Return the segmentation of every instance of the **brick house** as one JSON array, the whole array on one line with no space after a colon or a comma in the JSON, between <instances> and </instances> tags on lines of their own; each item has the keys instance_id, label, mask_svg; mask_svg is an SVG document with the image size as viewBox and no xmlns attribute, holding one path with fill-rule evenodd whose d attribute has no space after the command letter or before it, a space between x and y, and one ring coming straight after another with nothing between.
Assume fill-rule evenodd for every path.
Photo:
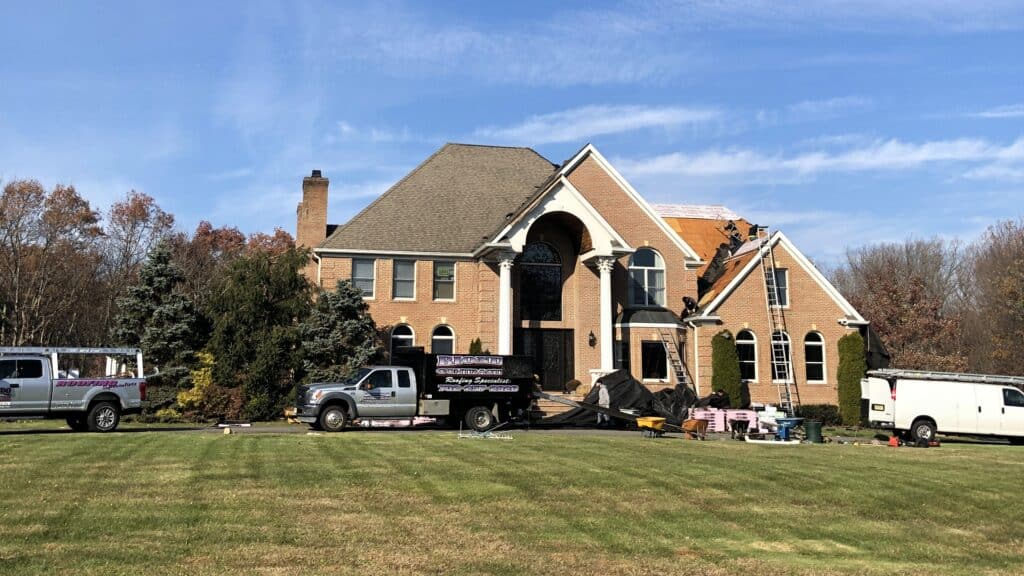
<instances>
[{"instance_id":1,"label":"brick house","mask_svg":"<svg viewBox=\"0 0 1024 576\"><path fill-rule=\"evenodd\" d=\"M376 323L388 331L387 347L412 344L436 352L465 352L476 337L493 353L533 355L543 388L559 392L572 379L584 382L618 368L628 369L637 379L656 389L688 378L702 395L710 391L711 337L724 328L736 335L753 401L778 401L778 380L795 379L804 403L836 403L837 339L867 323L781 232L770 235L721 207L651 206L591 144L558 166L528 148L446 144L344 225L327 224L328 180L317 171L303 180L303 198L298 207L296 244L314 249L306 274L327 289L346 278L362 289ZM789 362L773 364L767 292L761 262L771 246L786 330L778 345L788 340Z\"/></svg>"}]
</instances>

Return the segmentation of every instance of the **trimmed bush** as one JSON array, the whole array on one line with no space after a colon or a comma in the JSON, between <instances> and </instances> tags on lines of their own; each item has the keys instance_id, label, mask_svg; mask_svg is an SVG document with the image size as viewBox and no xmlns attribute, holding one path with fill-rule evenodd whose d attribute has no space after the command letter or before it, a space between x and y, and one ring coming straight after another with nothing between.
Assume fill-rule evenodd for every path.
<instances>
[{"instance_id":1,"label":"trimmed bush","mask_svg":"<svg viewBox=\"0 0 1024 576\"><path fill-rule=\"evenodd\" d=\"M827 404L818 404L816 405L801 405L798 411L798 416L810 420L815 420L819 421L825 426L836 426L842 424L839 407L835 405Z\"/></svg>"},{"instance_id":2,"label":"trimmed bush","mask_svg":"<svg viewBox=\"0 0 1024 576\"><path fill-rule=\"evenodd\" d=\"M483 353L482 342L480 338L474 338L470 343L468 353L472 355L479 355Z\"/></svg>"},{"instance_id":3,"label":"trimmed bush","mask_svg":"<svg viewBox=\"0 0 1024 576\"><path fill-rule=\"evenodd\" d=\"M861 416L860 412L861 392L860 383L866 372L866 359L864 341L859 332L853 332L841 338L838 343L839 361L837 372L839 407L842 423L846 425L860 425Z\"/></svg>"},{"instance_id":4,"label":"trimmed bush","mask_svg":"<svg viewBox=\"0 0 1024 576\"><path fill-rule=\"evenodd\" d=\"M712 390L724 390L729 397L732 407L741 408L749 405L749 392L742 382L738 355L732 334L724 329L712 338Z\"/></svg>"}]
</instances>

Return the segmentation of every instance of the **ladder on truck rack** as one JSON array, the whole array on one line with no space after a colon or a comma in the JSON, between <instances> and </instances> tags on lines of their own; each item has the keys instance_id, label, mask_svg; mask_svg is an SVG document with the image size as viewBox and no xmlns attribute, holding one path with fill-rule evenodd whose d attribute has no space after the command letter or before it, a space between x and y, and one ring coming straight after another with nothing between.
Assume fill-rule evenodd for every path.
<instances>
[{"instance_id":1,"label":"ladder on truck rack","mask_svg":"<svg viewBox=\"0 0 1024 576\"><path fill-rule=\"evenodd\" d=\"M675 329L667 328L659 328L659 335L666 349L669 362L672 368L677 383L683 384L689 388L695 390L694 384L690 378L684 359L681 353L682 348L675 336Z\"/></svg>"},{"instance_id":2,"label":"ladder on truck rack","mask_svg":"<svg viewBox=\"0 0 1024 576\"><path fill-rule=\"evenodd\" d=\"M784 308L781 302L776 276L777 267L772 244L772 235L767 232L762 240L760 257L765 286L765 300L770 329L770 344L772 352L772 377L775 381L776 372L781 372L778 387L780 409L790 416L794 416L800 402L798 389L792 364L792 342L789 338L786 322Z\"/></svg>"}]
</instances>

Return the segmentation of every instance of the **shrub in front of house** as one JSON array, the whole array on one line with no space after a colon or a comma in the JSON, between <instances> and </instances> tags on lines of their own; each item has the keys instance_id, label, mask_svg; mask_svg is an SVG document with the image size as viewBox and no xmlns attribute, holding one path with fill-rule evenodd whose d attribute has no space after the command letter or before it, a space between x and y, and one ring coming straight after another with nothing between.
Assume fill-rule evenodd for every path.
<instances>
[{"instance_id":1,"label":"shrub in front of house","mask_svg":"<svg viewBox=\"0 0 1024 576\"><path fill-rule=\"evenodd\" d=\"M798 415L806 420L816 420L821 422L825 426L837 426L842 424L839 407L831 404L814 404L810 405L802 405L798 410Z\"/></svg>"},{"instance_id":2,"label":"shrub in front of house","mask_svg":"<svg viewBox=\"0 0 1024 576\"><path fill-rule=\"evenodd\" d=\"M742 408L749 405L749 393L742 381L738 355L733 336L729 331L724 330L712 337L712 390L724 390L729 397L731 406L737 408Z\"/></svg>"},{"instance_id":3,"label":"shrub in front of house","mask_svg":"<svg viewBox=\"0 0 1024 576\"><path fill-rule=\"evenodd\" d=\"M866 372L866 359L864 341L859 332L853 332L841 338L838 343L839 363L837 374L839 405L839 410L843 424L852 426L860 424L861 416L860 412L861 392L860 383Z\"/></svg>"}]
</instances>

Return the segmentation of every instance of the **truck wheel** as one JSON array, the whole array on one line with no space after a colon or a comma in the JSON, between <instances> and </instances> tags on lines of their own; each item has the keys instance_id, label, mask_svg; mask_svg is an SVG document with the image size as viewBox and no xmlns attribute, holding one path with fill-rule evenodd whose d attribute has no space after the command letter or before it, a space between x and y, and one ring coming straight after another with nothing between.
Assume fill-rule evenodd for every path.
<instances>
[{"instance_id":1,"label":"truck wheel","mask_svg":"<svg viewBox=\"0 0 1024 576\"><path fill-rule=\"evenodd\" d=\"M935 439L937 430L935 424L928 420L924 419L920 419L913 422L911 429L911 435L914 441L918 441L922 440L929 442Z\"/></svg>"},{"instance_id":2,"label":"truck wheel","mask_svg":"<svg viewBox=\"0 0 1024 576\"><path fill-rule=\"evenodd\" d=\"M96 432L109 432L115 430L119 424L120 414L119 408L114 404L110 402L98 402L91 407L86 418L86 423L89 431Z\"/></svg>"},{"instance_id":3,"label":"truck wheel","mask_svg":"<svg viewBox=\"0 0 1024 576\"><path fill-rule=\"evenodd\" d=\"M319 426L325 431L330 432L338 432L344 429L348 422L348 415L344 407L339 405L332 405L323 409L319 417L318 422Z\"/></svg>"},{"instance_id":4,"label":"truck wheel","mask_svg":"<svg viewBox=\"0 0 1024 576\"><path fill-rule=\"evenodd\" d=\"M71 430L78 432L86 431L88 428L84 418L79 416L69 417L65 420Z\"/></svg>"},{"instance_id":5,"label":"truck wheel","mask_svg":"<svg viewBox=\"0 0 1024 576\"><path fill-rule=\"evenodd\" d=\"M487 408L483 406L476 406L467 410L464 421L467 427L478 432L482 432L491 429L495 423L495 418L491 411Z\"/></svg>"}]
</instances>

